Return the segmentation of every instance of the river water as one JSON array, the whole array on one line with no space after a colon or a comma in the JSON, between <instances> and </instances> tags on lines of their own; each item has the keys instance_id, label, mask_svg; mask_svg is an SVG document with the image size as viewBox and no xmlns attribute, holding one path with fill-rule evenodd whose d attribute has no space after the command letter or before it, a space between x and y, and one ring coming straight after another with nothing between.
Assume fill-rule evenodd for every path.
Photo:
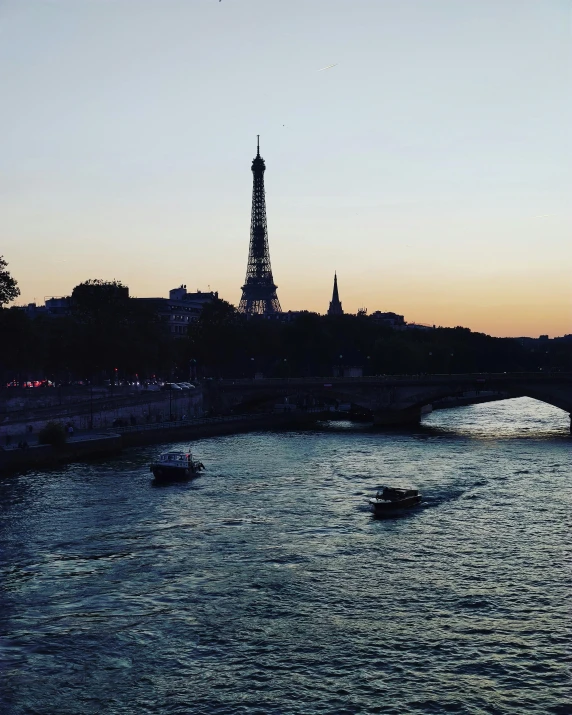
<instances>
[{"instance_id":1,"label":"river water","mask_svg":"<svg viewBox=\"0 0 572 715\"><path fill-rule=\"evenodd\" d=\"M569 551L572 498L572 445L567 414L525 398L432 413L417 432L375 433L348 423L334 423L309 432L243 434L195 442L192 450L208 466L205 475L189 484L152 487L147 464L162 448L135 450L118 459L17 476L0 481L0 712L5 715L177 714L330 714L369 713L572 714L570 629L572 570ZM424 506L406 517L378 521L367 512L367 498L384 485L415 485L425 496Z\"/></svg>"}]
</instances>

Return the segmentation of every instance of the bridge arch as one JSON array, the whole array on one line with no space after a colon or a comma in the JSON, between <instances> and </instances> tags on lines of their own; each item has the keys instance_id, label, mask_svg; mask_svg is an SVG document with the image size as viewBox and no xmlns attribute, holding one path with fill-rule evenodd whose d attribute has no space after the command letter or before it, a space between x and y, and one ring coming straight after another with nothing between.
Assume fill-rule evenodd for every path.
<instances>
[{"instance_id":1,"label":"bridge arch","mask_svg":"<svg viewBox=\"0 0 572 715\"><path fill-rule=\"evenodd\" d=\"M505 389L499 392L505 393L505 395L489 401L500 401L522 397L528 397L560 409L568 413L572 413L572 401L566 396L559 395L547 390L535 389L531 386L527 388L513 389ZM429 395L420 398L412 402L410 406L415 408L419 408L445 398L452 397L460 397L464 391L457 389L450 389L442 388Z\"/></svg>"},{"instance_id":2,"label":"bridge arch","mask_svg":"<svg viewBox=\"0 0 572 715\"><path fill-rule=\"evenodd\" d=\"M256 405L275 404L289 397L292 403L315 401L325 403L339 402L352 404L372 414L379 424L400 424L419 420L420 408L439 399L475 391L494 391L506 394L506 399L516 397L530 397L572 414L572 374L566 373L547 374L543 373L385 376L361 378L302 378L224 381L209 388L209 397L226 409L248 407L256 409Z\"/></svg>"}]
</instances>

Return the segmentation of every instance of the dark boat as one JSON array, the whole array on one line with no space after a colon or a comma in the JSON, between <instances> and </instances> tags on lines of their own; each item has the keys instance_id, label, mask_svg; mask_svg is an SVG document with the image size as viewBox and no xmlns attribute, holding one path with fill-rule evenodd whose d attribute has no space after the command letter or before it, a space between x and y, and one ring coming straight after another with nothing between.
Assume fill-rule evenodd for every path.
<instances>
[{"instance_id":1,"label":"dark boat","mask_svg":"<svg viewBox=\"0 0 572 715\"><path fill-rule=\"evenodd\" d=\"M191 452L178 452L172 451L160 455L158 459L151 463L150 470L153 474L156 482L162 482L183 481L188 480L198 475L201 471L205 469L203 463L193 459Z\"/></svg>"},{"instance_id":2,"label":"dark boat","mask_svg":"<svg viewBox=\"0 0 572 715\"><path fill-rule=\"evenodd\" d=\"M382 491L378 491L375 498L369 500L373 514L379 517L390 516L405 510L411 509L421 503L422 497L417 490L408 488L384 487Z\"/></svg>"}]
</instances>

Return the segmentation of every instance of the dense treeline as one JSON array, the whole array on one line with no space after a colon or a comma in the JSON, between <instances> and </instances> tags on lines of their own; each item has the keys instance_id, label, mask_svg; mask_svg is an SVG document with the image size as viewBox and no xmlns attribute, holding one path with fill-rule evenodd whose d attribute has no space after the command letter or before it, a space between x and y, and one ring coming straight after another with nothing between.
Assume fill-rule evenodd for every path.
<instances>
[{"instance_id":1,"label":"dense treeline","mask_svg":"<svg viewBox=\"0 0 572 715\"><path fill-rule=\"evenodd\" d=\"M572 370L572 344L549 341L528 346L509 338L495 338L460 327L399 331L377 324L365 315L322 316L312 313L301 313L288 323L262 319L246 319L236 313L233 307L221 301L205 308L202 318L189 336L190 352L210 375L224 377L253 376L256 371L268 376L294 376L331 375L336 366L362 366L365 374L399 374L560 370Z\"/></svg>"},{"instance_id":2,"label":"dense treeline","mask_svg":"<svg viewBox=\"0 0 572 715\"><path fill-rule=\"evenodd\" d=\"M74 288L70 302L71 310L69 315L56 316L42 315L30 318L22 309L13 308L0 311L0 338L2 346L0 367L5 381L47 378L57 382L68 382L76 380L133 379L135 375L148 376L159 370L169 372L178 353L155 315L144 306L129 297L127 289L118 282L88 281Z\"/></svg>"},{"instance_id":3,"label":"dense treeline","mask_svg":"<svg viewBox=\"0 0 572 715\"><path fill-rule=\"evenodd\" d=\"M47 378L57 382L80 380L146 379L153 376L183 380L192 377L253 377L257 371L271 377L329 375L339 366L361 366L366 374L398 374L564 370L572 370L572 344L550 341L521 345L518 340L495 338L463 328L399 331L377 324L365 315L331 317L303 312L287 322L257 318L246 319L229 304L219 300L206 306L198 322L190 326L189 336L177 338L170 337L165 325L146 307L129 297L126 288L115 282L89 281L73 289L71 314L59 317L43 316L31 318L20 308L0 309L0 369L3 381Z\"/></svg>"}]
</instances>

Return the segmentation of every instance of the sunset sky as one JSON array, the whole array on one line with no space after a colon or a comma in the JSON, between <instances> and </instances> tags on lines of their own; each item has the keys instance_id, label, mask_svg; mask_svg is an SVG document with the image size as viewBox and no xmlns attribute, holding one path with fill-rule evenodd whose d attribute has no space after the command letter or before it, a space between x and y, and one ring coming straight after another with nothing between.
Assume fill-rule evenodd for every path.
<instances>
[{"instance_id":1,"label":"sunset sky","mask_svg":"<svg viewBox=\"0 0 572 715\"><path fill-rule=\"evenodd\" d=\"M567 0L103 0L0 0L0 249L22 291L19 304L70 293L74 285L89 278L119 279L137 296L165 295L182 282L190 289L217 290L222 298L238 305L247 262L252 182L250 167L259 134L266 164L266 192L271 260L282 309L327 311L335 269L345 312L393 310L411 321L470 329L506 336L572 333L571 283L572 267L572 185L571 4Z\"/></svg>"}]
</instances>

